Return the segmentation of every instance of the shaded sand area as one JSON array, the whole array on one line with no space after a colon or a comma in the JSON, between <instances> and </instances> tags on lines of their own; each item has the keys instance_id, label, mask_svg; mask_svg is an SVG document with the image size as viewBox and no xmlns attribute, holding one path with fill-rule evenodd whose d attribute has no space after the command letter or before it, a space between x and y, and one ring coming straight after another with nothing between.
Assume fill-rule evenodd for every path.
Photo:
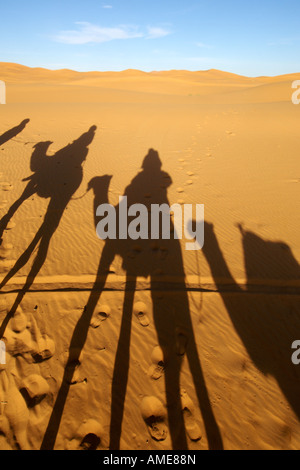
<instances>
[{"instance_id":1,"label":"shaded sand area","mask_svg":"<svg viewBox=\"0 0 300 470\"><path fill-rule=\"evenodd\" d=\"M291 104L292 82L300 76L247 78L214 70L205 72L158 72L84 73L31 69L13 64L0 64L0 77L7 85L7 105L0 107L0 273L0 335L7 348L7 365L0 365L0 449L196 449L298 449L300 442L300 366L292 365L292 343L300 337L300 287L299 196L300 186L299 139L300 107ZM202 252L185 251L185 240L129 241L100 242L95 233L95 206L109 202L118 208L119 196L126 194L131 203L205 204L205 244Z\"/></svg>"}]
</instances>

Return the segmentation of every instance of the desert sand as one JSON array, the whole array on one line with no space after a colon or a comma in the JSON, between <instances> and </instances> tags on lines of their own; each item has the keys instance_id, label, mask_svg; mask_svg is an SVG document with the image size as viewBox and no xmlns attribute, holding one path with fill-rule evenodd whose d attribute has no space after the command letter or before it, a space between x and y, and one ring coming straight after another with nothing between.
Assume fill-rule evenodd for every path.
<instances>
[{"instance_id":1,"label":"desert sand","mask_svg":"<svg viewBox=\"0 0 300 470\"><path fill-rule=\"evenodd\" d=\"M7 83L7 104L0 107L0 335L6 346L6 365L0 365L0 449L120 449L125 450L298 449L300 445L300 366L293 365L291 344L300 337L300 232L299 205L300 178L299 141L300 107L291 104L292 84L300 75L249 78L215 70L198 72L176 71L146 73L135 70L113 73L79 73L68 70L50 71L1 62L0 79ZM99 240L95 228L95 206L106 201L116 206L124 193L135 203L205 204L205 243L202 251L186 251L184 241L130 242L110 243Z\"/></svg>"}]
</instances>

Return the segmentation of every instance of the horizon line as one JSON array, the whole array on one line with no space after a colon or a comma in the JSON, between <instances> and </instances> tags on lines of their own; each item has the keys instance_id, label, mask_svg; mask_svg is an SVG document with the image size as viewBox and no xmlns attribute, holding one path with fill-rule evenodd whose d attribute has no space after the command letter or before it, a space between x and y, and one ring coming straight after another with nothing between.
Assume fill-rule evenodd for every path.
<instances>
[{"instance_id":1,"label":"horizon line","mask_svg":"<svg viewBox=\"0 0 300 470\"><path fill-rule=\"evenodd\" d=\"M131 71L140 72L146 74L160 73L171 72L188 72L192 73L207 72L219 72L237 76L245 78L267 78L284 77L284 76L300 74L300 72L288 72L283 74L273 75L260 75L254 76L244 75L239 73L233 72L229 72L225 70L213 68L207 69L192 70L188 69L175 69L155 70L147 71L140 69L133 68L129 68L121 70L93 70L81 71L73 69L67 68L54 68L54 69L41 66L30 66L22 64L15 62L4 62L0 61L0 65L15 65L26 68L34 70L38 69L47 71L52 72L71 72L80 74L99 73L117 73L115 74Z\"/></svg>"}]
</instances>

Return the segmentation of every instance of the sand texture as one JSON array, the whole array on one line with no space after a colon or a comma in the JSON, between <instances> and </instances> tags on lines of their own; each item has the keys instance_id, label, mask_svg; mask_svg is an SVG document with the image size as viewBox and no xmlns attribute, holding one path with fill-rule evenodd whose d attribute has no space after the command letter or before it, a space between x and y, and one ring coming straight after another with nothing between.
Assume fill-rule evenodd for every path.
<instances>
[{"instance_id":1,"label":"sand texture","mask_svg":"<svg viewBox=\"0 0 300 470\"><path fill-rule=\"evenodd\" d=\"M202 72L175 71L146 73L134 70L115 73L84 73L27 68L16 64L0 63L0 78L7 83L7 104L0 107L0 330L0 338L6 343L7 363L0 366L0 449L120 449L124 450L297 449L300 444L300 366L293 365L291 344L300 337L300 144L299 139L300 107L291 104L292 84L300 75L249 78L214 70ZM118 206L121 195L126 195L130 204L205 204L205 243L202 251L185 251L185 240L99 240L95 232L97 206L106 202Z\"/></svg>"}]
</instances>

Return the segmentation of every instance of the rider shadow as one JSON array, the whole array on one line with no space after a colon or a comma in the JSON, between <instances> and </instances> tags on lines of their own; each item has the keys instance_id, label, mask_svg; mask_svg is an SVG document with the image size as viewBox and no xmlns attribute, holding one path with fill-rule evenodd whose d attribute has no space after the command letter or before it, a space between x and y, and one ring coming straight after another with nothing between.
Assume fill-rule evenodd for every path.
<instances>
[{"instance_id":1,"label":"rider shadow","mask_svg":"<svg viewBox=\"0 0 300 470\"><path fill-rule=\"evenodd\" d=\"M148 239L107 239L103 249L95 283L84 311L75 328L70 345L69 363L66 368L62 383L44 438L42 449L53 449L69 388L78 361L86 340L93 313L103 290L112 263L116 255L121 256L123 269L126 273L126 283L120 332L115 361L112 384L110 438L110 450L119 450L130 359L130 345L134 300L137 277L150 277L154 321L160 346L166 352L165 383L169 426L173 449L188 449L180 392L180 374L184 354L188 359L210 449L223 449L221 435L212 410L198 353L190 314L180 242L174 238L174 225L170 217L171 232L173 236L169 239L162 239L162 232L156 241ZM161 170L162 163L157 152L151 149L143 162L142 169L126 189L124 194L127 198L127 209L135 204L143 204L148 210L148 226L150 229L151 204L168 204L167 189L172 183L170 176ZM108 204L108 192L111 176L107 175L91 179L88 187L94 191L94 215L99 205ZM168 305L162 308L161 293L164 289L164 280L176 278L176 294L168 297ZM118 235L120 213L124 199L115 207ZM96 226L102 218L94 217ZM126 229L134 219L129 217Z\"/></svg>"},{"instance_id":2,"label":"rider shadow","mask_svg":"<svg viewBox=\"0 0 300 470\"><path fill-rule=\"evenodd\" d=\"M26 125L30 122L30 119L25 119L17 126L7 131L0 136L0 146L1 146L10 140L14 138L25 129Z\"/></svg>"},{"instance_id":3,"label":"rider shadow","mask_svg":"<svg viewBox=\"0 0 300 470\"><path fill-rule=\"evenodd\" d=\"M300 419L300 370L294 366L291 360L293 343L297 338L297 333L300 329L299 289L300 273L300 267L289 246L282 242L265 240L253 233L239 226L242 236L245 269L247 280L245 289L238 285L233 277L218 243L212 224L205 223L205 243L203 251L211 270L216 285L235 329L243 343L249 356L257 368L265 375L269 375L275 378L279 387L286 398L298 419ZM230 281L230 288L234 293L225 290L223 280Z\"/></svg>"},{"instance_id":4,"label":"rider shadow","mask_svg":"<svg viewBox=\"0 0 300 470\"><path fill-rule=\"evenodd\" d=\"M76 140L51 156L45 154L52 142L41 142L36 144L31 159L31 169L34 173L23 181L28 181L26 188L20 198L14 203L0 222L0 239L11 218L23 202L34 194L44 198L50 199L43 222L32 241L0 284L1 290L8 282L29 260L36 247L39 247L24 286L19 292L13 305L0 327L0 338L2 337L9 321L16 311L26 293L30 288L43 265L46 259L50 242L53 235L58 227L65 210L70 200L81 184L83 176L83 170L82 165L88 154L88 146L92 143L97 126L93 126Z\"/></svg>"}]
</instances>

